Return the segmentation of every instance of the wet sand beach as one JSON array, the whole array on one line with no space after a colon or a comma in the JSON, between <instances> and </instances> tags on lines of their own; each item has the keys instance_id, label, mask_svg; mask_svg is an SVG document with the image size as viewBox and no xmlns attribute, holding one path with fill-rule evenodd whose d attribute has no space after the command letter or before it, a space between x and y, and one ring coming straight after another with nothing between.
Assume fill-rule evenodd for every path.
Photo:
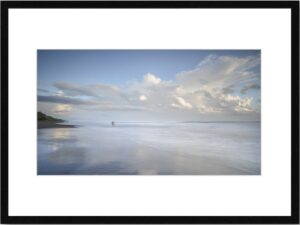
<instances>
[{"instance_id":1,"label":"wet sand beach","mask_svg":"<svg viewBox=\"0 0 300 225\"><path fill-rule=\"evenodd\" d=\"M48 124L43 126L53 129L38 129L38 175L44 175L260 175L261 171L260 144L260 123L121 123L117 122L113 128L110 123L100 123L93 122L81 124L78 128L73 129L74 126L65 124Z\"/></svg>"},{"instance_id":2,"label":"wet sand beach","mask_svg":"<svg viewBox=\"0 0 300 225\"><path fill-rule=\"evenodd\" d=\"M38 129L53 128L73 128L77 127L76 125L64 124L59 123L50 121L38 121Z\"/></svg>"}]
</instances>

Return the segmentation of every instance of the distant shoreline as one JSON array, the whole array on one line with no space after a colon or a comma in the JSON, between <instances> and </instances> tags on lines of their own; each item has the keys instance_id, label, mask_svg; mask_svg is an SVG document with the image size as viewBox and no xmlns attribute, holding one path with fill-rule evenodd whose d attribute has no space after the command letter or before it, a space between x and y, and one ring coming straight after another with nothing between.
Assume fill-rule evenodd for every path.
<instances>
[{"instance_id":1,"label":"distant shoreline","mask_svg":"<svg viewBox=\"0 0 300 225\"><path fill-rule=\"evenodd\" d=\"M47 121L38 121L38 129L53 128L74 128L78 127L77 125L61 124L59 122Z\"/></svg>"},{"instance_id":2,"label":"distant shoreline","mask_svg":"<svg viewBox=\"0 0 300 225\"><path fill-rule=\"evenodd\" d=\"M183 121L183 123L259 123L262 121Z\"/></svg>"}]
</instances>

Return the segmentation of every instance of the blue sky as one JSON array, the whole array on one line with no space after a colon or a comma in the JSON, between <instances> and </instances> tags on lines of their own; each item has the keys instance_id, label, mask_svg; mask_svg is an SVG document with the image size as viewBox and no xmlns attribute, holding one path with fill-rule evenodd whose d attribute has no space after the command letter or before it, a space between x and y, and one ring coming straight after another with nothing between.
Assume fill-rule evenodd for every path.
<instances>
[{"instance_id":1,"label":"blue sky","mask_svg":"<svg viewBox=\"0 0 300 225\"><path fill-rule=\"evenodd\" d=\"M125 120L135 117L141 120L164 120L167 114L173 115L172 120L259 120L260 116L260 50L254 50L38 50L37 55L38 90L39 100L38 109L52 115L57 115L64 118L77 119L85 118L85 112L95 116L100 119L108 119L110 115ZM166 98L162 100L156 94L161 92ZM155 108L163 105L161 112Z\"/></svg>"}]
</instances>

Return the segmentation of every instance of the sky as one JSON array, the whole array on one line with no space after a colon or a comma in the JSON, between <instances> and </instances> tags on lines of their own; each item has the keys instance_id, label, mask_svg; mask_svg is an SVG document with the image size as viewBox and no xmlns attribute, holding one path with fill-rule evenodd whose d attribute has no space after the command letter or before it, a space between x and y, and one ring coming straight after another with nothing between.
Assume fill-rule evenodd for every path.
<instances>
[{"instance_id":1,"label":"sky","mask_svg":"<svg viewBox=\"0 0 300 225\"><path fill-rule=\"evenodd\" d=\"M188 121L260 121L261 100L260 71L260 50L38 50L37 55L38 97L38 111L60 118L72 121Z\"/></svg>"}]
</instances>

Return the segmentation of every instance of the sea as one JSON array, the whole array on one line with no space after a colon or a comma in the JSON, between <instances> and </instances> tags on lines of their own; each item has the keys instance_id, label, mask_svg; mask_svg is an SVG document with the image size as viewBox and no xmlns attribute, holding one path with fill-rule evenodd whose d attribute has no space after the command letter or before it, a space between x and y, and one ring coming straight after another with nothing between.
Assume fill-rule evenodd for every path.
<instances>
[{"instance_id":1,"label":"sea","mask_svg":"<svg viewBox=\"0 0 300 225\"><path fill-rule=\"evenodd\" d=\"M57 128L37 129L37 175L44 175L261 175L261 122L122 122L116 121L113 127L111 121L105 122L84 122L76 121L72 123L80 126L73 128Z\"/></svg>"}]
</instances>

